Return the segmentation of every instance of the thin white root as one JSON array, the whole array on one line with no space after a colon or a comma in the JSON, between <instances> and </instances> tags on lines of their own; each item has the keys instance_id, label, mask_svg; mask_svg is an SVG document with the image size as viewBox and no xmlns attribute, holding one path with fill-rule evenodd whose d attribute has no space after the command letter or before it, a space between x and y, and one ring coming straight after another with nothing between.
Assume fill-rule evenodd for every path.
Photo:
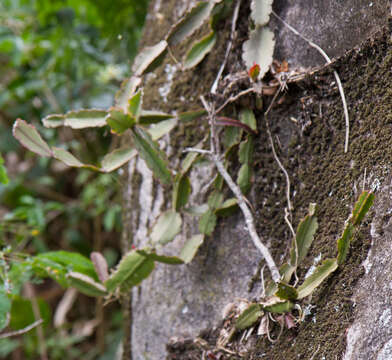
<instances>
[{"instance_id":1,"label":"thin white root","mask_svg":"<svg viewBox=\"0 0 392 360\"><path fill-rule=\"evenodd\" d=\"M350 129L349 116L347 104L345 95L341 80L337 72L334 69L334 74L335 78L341 97L344 111L345 121L346 132L345 133L345 139L344 152L347 153L349 144L349 135ZM305 41L312 47L316 49L324 58L329 65L332 61L322 48L310 40L305 37L301 34L273 11L272 10L272 14L286 26L290 30Z\"/></svg>"}]
</instances>

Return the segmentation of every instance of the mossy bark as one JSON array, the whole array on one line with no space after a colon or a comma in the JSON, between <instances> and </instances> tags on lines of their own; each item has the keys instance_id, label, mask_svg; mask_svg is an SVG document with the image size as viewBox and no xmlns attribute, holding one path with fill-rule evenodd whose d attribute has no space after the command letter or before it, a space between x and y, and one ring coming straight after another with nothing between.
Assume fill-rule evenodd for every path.
<instances>
[{"instance_id":1,"label":"mossy bark","mask_svg":"<svg viewBox=\"0 0 392 360\"><path fill-rule=\"evenodd\" d=\"M134 359L198 359L209 352L224 359L237 358L240 352L247 359L333 359L338 358L353 359L388 358L388 337L392 331L387 311L391 291L390 282L391 267L390 228L391 206L385 204L391 200L392 120L391 112L392 76L391 28L387 23L386 3L376 5L374 29L379 29L369 40L362 42L371 32L367 30L335 53L339 58L328 66L289 86L273 107L269 119L278 155L291 179L291 199L294 205L293 222L295 227L306 212L310 201L318 204L319 229L309 255L301 265L298 274L301 280L320 253L323 258L336 256L336 240L341 232L355 200L363 187L376 191L377 200L374 209L354 239L345 265L331 276L311 297L300 305L309 310L304 322L293 329L284 331L279 340L273 344L265 338L252 335L244 344L236 336L231 348L237 356L215 348L217 337L224 323L221 318L223 307L240 297L250 299L260 294L259 272L264 263L248 236L241 213L219 222L214 234L207 239L191 264L179 267L161 266L133 292L133 302L132 345ZM253 206L258 230L279 265L287 259L291 238L290 231L284 220L285 196L285 178L272 155L262 111L257 109L254 96L247 96L228 108L225 114L236 119L240 107L246 106L253 109L257 117L259 133L255 143L253 186L248 198ZM199 96L208 93L223 59L230 33L231 19L230 13L219 25L217 46L209 56L193 70L182 72L171 58L144 81L145 108L179 112L200 108ZM142 247L147 241L148 231L159 213L170 206L170 190L162 187L141 160L134 160L129 164L127 185L124 190L125 208L124 239ZM163 38L174 21L179 18L192 1L156 1L151 2L143 45L152 45ZM194 145L209 131L207 119L181 124L161 143L169 155L173 169L177 166L184 147ZM246 39L248 27L249 1L242 1L236 36L224 76L242 71L241 46ZM193 190L192 201L200 204L206 201L205 185L209 183L215 170L210 166L199 167L192 175ZM341 99L335 83L333 69L340 73L349 106L351 133L348 153L344 153L345 126ZM169 251L177 253L185 238L197 230L197 221L188 218L183 234L170 245ZM236 84L225 97L245 89L249 84L245 81ZM240 164L234 159L229 169L235 179ZM187 47L183 45L172 52L180 59ZM276 12L291 13L278 0ZM378 320L370 324L368 315L373 311ZM289 48L280 51L290 63ZM300 58L294 56L293 64L300 66ZM267 97L264 101L264 111L272 99ZM205 29L201 29L189 42L199 37ZM353 1L354 10L364 3ZM223 102L224 98L217 97L214 101ZM366 258L368 267L361 266ZM171 338L167 353L164 349ZM378 306L372 309L372 301Z\"/></svg>"}]
</instances>

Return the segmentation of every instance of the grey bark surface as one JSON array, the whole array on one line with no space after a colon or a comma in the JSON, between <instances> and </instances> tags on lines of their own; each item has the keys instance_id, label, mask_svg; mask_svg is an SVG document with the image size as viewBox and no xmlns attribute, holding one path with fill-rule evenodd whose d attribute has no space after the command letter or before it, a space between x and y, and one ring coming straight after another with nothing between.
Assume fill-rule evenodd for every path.
<instances>
[{"instance_id":1,"label":"grey bark surface","mask_svg":"<svg viewBox=\"0 0 392 360\"><path fill-rule=\"evenodd\" d=\"M241 213L220 221L213 235L206 239L195 259L188 265L174 267L163 265L157 266L152 275L133 291L132 318L132 351L134 360L166 359L166 345L171 338L195 337L204 329L217 327L222 318L222 312L225 306L242 298L250 299L259 295L260 289L259 281L249 292L249 282L260 270L261 256L254 247L246 231ZM385 176L380 182L371 233L373 239L365 265L365 272L353 291L354 321L347 333L347 344L344 360L373 359L384 360L392 358L392 313L390 301L392 293L392 228L391 221L385 223L385 216L391 213L391 200L392 190L391 177ZM386 25L390 11L390 5L388 0L372 1L357 0L335 1L286 1L276 0L274 6L275 11L304 35L319 45L332 57L342 56L346 51L360 45L363 41ZM154 178L142 160L131 161L128 168L128 183L123 195L126 203L125 234L138 248L147 243L148 233L159 213L170 206L170 199L165 197L164 190ZM291 69L316 67L325 63L320 55L276 20L272 19L271 28L275 33L277 41L275 58L289 61ZM156 31L155 43L160 41L166 34L160 30L155 13L174 14L166 23L174 23L194 1L173 1L165 3L159 0L154 0L151 5L145 35L151 39ZM263 204L269 202L270 191L279 193L279 203L269 205L271 213L279 212L282 219L285 200L283 177L277 178L273 185L253 189L248 197L251 203L256 205L256 219L265 224L265 220L257 217ZM192 171L193 192L191 202L199 205L205 201L205 187L211 181L213 170L210 166L202 166ZM278 131L284 155L295 132L287 119L291 117L299 119L301 115L299 111L279 113L278 118L285 118ZM290 238L288 229L286 239L275 238L273 234L261 234L267 244L274 248L275 261L281 264L287 251ZM170 246L169 252L177 253L188 236L197 233L197 222L191 219L187 221L184 231ZM161 144L170 153L178 151L170 146L171 139L167 137ZM378 173L376 160L372 169L367 169L374 182ZM320 193L330 194L335 189L312 189ZM296 102L306 95L306 91L299 89ZM339 207L349 206L351 197L347 196L344 205L339 201ZM211 84L205 84L205 93L209 91ZM354 178L355 184L360 185L360 179ZM199 74L195 73L203 82L203 74ZM300 191L302 184L294 186ZM301 160L305 163L308 159L304 156ZM325 177L335 176L326 172ZM259 184L268 180L258 179ZM256 169L255 179L260 175ZM389 167L383 172L390 173ZM239 20L247 23L247 18ZM343 117L338 120L345 123ZM283 220L279 226L285 226ZM354 118L353 122L361 120Z\"/></svg>"}]
</instances>

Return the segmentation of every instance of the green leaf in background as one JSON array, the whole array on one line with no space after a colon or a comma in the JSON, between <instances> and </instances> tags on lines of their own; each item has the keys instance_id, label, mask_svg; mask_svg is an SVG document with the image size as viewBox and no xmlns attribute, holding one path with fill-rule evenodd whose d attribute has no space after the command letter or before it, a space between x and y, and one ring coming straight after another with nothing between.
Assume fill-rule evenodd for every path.
<instances>
[{"instance_id":1,"label":"green leaf in background","mask_svg":"<svg viewBox=\"0 0 392 360\"><path fill-rule=\"evenodd\" d=\"M297 230L295 239L295 243L293 242L290 254L290 262L292 266L297 266L306 256L311 245L313 241L315 232L317 231L318 225L317 219L314 214L315 212L316 204L310 204L309 209L309 213L299 224Z\"/></svg>"},{"instance_id":2,"label":"green leaf in background","mask_svg":"<svg viewBox=\"0 0 392 360\"><path fill-rule=\"evenodd\" d=\"M173 197L172 201L173 205L173 210L178 211L184 206L187 204L189 197L192 191L192 189L190 181L188 177L178 173L174 181L173 193Z\"/></svg>"},{"instance_id":3,"label":"green leaf in background","mask_svg":"<svg viewBox=\"0 0 392 360\"><path fill-rule=\"evenodd\" d=\"M334 259L327 259L323 261L323 263L316 268L312 275L311 275L304 281L302 285L298 287L298 299L301 299L311 294L330 274L336 270L338 266L337 259L333 258Z\"/></svg>"},{"instance_id":4,"label":"green leaf in background","mask_svg":"<svg viewBox=\"0 0 392 360\"><path fill-rule=\"evenodd\" d=\"M139 120L139 117L141 113L143 97L143 91L139 90L137 93L131 96L128 102L128 113L132 115L132 116L138 124Z\"/></svg>"},{"instance_id":5,"label":"green leaf in background","mask_svg":"<svg viewBox=\"0 0 392 360\"><path fill-rule=\"evenodd\" d=\"M179 256L186 264L190 263L196 254L198 250L198 249L202 244L204 240L204 236L203 234L199 234L191 237L185 244L181 251Z\"/></svg>"},{"instance_id":6,"label":"green leaf in background","mask_svg":"<svg viewBox=\"0 0 392 360\"><path fill-rule=\"evenodd\" d=\"M185 15L180 21L171 28L167 37L167 43L171 46L175 45L181 42L189 36L200 27L202 26L204 22L208 19L212 10L214 6L214 1L201 1L190 10Z\"/></svg>"},{"instance_id":7,"label":"green leaf in background","mask_svg":"<svg viewBox=\"0 0 392 360\"><path fill-rule=\"evenodd\" d=\"M229 127L225 127L224 134L223 143L227 149L226 152L227 152L234 146L240 143L242 131L242 129L232 126L227 126Z\"/></svg>"},{"instance_id":8,"label":"green leaf in background","mask_svg":"<svg viewBox=\"0 0 392 360\"><path fill-rule=\"evenodd\" d=\"M177 124L177 119L173 119L165 120L158 123L156 123L152 124L148 130L148 132L150 135L153 141L155 141L159 139L163 136L169 133ZM141 116L140 121L142 124L142 120L143 116Z\"/></svg>"},{"instance_id":9,"label":"green leaf in background","mask_svg":"<svg viewBox=\"0 0 392 360\"><path fill-rule=\"evenodd\" d=\"M239 150L239 160L241 164L250 164L252 160L252 157L254 149L254 142L252 137L248 135L248 137L245 141L241 142Z\"/></svg>"},{"instance_id":10,"label":"green leaf in background","mask_svg":"<svg viewBox=\"0 0 392 360\"><path fill-rule=\"evenodd\" d=\"M195 66L201 62L207 54L211 51L214 46L216 42L216 36L214 31L212 31L200 40L194 43L189 51L186 55L184 62L184 69L189 69Z\"/></svg>"},{"instance_id":11,"label":"green leaf in background","mask_svg":"<svg viewBox=\"0 0 392 360\"><path fill-rule=\"evenodd\" d=\"M298 292L297 291L294 287L284 283L280 282L278 285L278 290L275 295L284 300L296 300L298 296Z\"/></svg>"},{"instance_id":12,"label":"green leaf in background","mask_svg":"<svg viewBox=\"0 0 392 360\"><path fill-rule=\"evenodd\" d=\"M42 138L37 131L34 126L29 124L25 121L21 119L17 119L14 124L13 129L13 134L16 139L25 147L29 150L41 156L48 157L52 156L52 152L48 145Z\"/></svg>"},{"instance_id":13,"label":"green leaf in background","mask_svg":"<svg viewBox=\"0 0 392 360\"><path fill-rule=\"evenodd\" d=\"M136 156L138 152L134 148L124 147L125 148L120 148L113 151L105 155L102 161L100 170L104 172L110 172L115 170L119 168Z\"/></svg>"},{"instance_id":14,"label":"green leaf in background","mask_svg":"<svg viewBox=\"0 0 392 360\"><path fill-rule=\"evenodd\" d=\"M243 194L247 194L250 189L251 185L251 182L252 170L249 164L243 164L240 169L238 173L237 182Z\"/></svg>"},{"instance_id":15,"label":"green leaf in background","mask_svg":"<svg viewBox=\"0 0 392 360\"><path fill-rule=\"evenodd\" d=\"M135 251L132 251L123 256L120 262L117 266L115 271L110 275L108 280L104 284L109 292L112 293L118 288L121 288L121 291L127 291L133 286L137 285L145 278L151 273L154 268L154 261L149 259Z\"/></svg>"},{"instance_id":16,"label":"green leaf in background","mask_svg":"<svg viewBox=\"0 0 392 360\"><path fill-rule=\"evenodd\" d=\"M368 211L373 204L375 198L374 193L372 193L367 191L363 191L355 205L352 214L352 222L355 226L360 224Z\"/></svg>"},{"instance_id":17,"label":"green leaf in background","mask_svg":"<svg viewBox=\"0 0 392 360\"><path fill-rule=\"evenodd\" d=\"M50 128L55 128L61 126L66 126L70 127L74 129L81 129L95 127L101 127L106 125L106 121L107 111L103 110L91 109L82 109L68 112L64 115L53 114L46 117L42 120L44 126Z\"/></svg>"},{"instance_id":18,"label":"green leaf in background","mask_svg":"<svg viewBox=\"0 0 392 360\"><path fill-rule=\"evenodd\" d=\"M238 330L243 330L251 326L256 323L263 314L263 312L262 307L258 304L254 303L248 306L248 308L244 310L238 318L235 323L235 328Z\"/></svg>"},{"instance_id":19,"label":"green leaf in background","mask_svg":"<svg viewBox=\"0 0 392 360\"><path fill-rule=\"evenodd\" d=\"M250 128L256 132L257 132L257 122L254 114L252 110L248 108L244 108L240 111L240 115L239 117L241 122L245 124L250 127Z\"/></svg>"},{"instance_id":20,"label":"green leaf in background","mask_svg":"<svg viewBox=\"0 0 392 360\"><path fill-rule=\"evenodd\" d=\"M7 184L9 181L9 179L7 175L6 168L3 166L4 162L4 161L0 153L0 183L5 184Z\"/></svg>"},{"instance_id":21,"label":"green leaf in background","mask_svg":"<svg viewBox=\"0 0 392 360\"><path fill-rule=\"evenodd\" d=\"M0 288L0 330L1 330L7 326L10 318L11 302L11 301L9 297L4 289Z\"/></svg>"},{"instance_id":22,"label":"green leaf in background","mask_svg":"<svg viewBox=\"0 0 392 360\"><path fill-rule=\"evenodd\" d=\"M33 323L37 320L34 314L31 300L17 296L13 297L11 312L10 328L14 330L22 329L28 326ZM48 303L42 299L38 298L37 300L40 316L44 321L44 325L48 325L51 320L51 311Z\"/></svg>"},{"instance_id":23,"label":"green leaf in background","mask_svg":"<svg viewBox=\"0 0 392 360\"><path fill-rule=\"evenodd\" d=\"M107 125L109 125L111 129L112 132L119 135L122 135L126 130L130 129L135 125L136 121L130 114L124 112L119 108L111 108L110 110L109 108L109 113L106 118Z\"/></svg>"},{"instance_id":24,"label":"green leaf in background","mask_svg":"<svg viewBox=\"0 0 392 360\"><path fill-rule=\"evenodd\" d=\"M170 265L179 265L184 263L184 261L179 257L173 256L159 255L152 251L151 251L143 249L141 250L137 250L138 253L153 261L162 263Z\"/></svg>"},{"instance_id":25,"label":"green leaf in background","mask_svg":"<svg viewBox=\"0 0 392 360\"><path fill-rule=\"evenodd\" d=\"M157 180L159 180L162 184L166 185L170 185L172 182L172 177L170 172L168 169L166 157L165 153L159 149L159 145L151 139L150 135L142 129L138 127L134 127L132 130L134 142L139 154L145 161L147 165L153 172Z\"/></svg>"},{"instance_id":26,"label":"green leaf in background","mask_svg":"<svg viewBox=\"0 0 392 360\"><path fill-rule=\"evenodd\" d=\"M212 192L208 199L208 204L210 209L213 210L218 209L216 208L220 207L223 202L223 195L222 193L218 191L213 191L215 192Z\"/></svg>"},{"instance_id":27,"label":"green leaf in background","mask_svg":"<svg viewBox=\"0 0 392 360\"><path fill-rule=\"evenodd\" d=\"M203 234L208 235L208 236L212 234L215 228L217 220L217 217L212 209L208 209L201 217L199 221L199 231Z\"/></svg>"},{"instance_id":28,"label":"green leaf in background","mask_svg":"<svg viewBox=\"0 0 392 360\"><path fill-rule=\"evenodd\" d=\"M152 229L151 236L150 234L151 239L154 244L159 244L163 245L173 240L175 236L179 233L181 229L182 221L181 216L175 211L170 210L161 214Z\"/></svg>"},{"instance_id":29,"label":"green leaf in background","mask_svg":"<svg viewBox=\"0 0 392 360\"><path fill-rule=\"evenodd\" d=\"M139 123L144 125L160 123L160 122L168 120L175 118L175 116L173 115L158 111L148 110L142 110L140 115L139 122Z\"/></svg>"},{"instance_id":30,"label":"green leaf in background","mask_svg":"<svg viewBox=\"0 0 392 360\"><path fill-rule=\"evenodd\" d=\"M338 254L337 259L338 265L339 265L343 264L346 258L349 248L351 240L353 235L354 227L350 222L347 222L342 235L338 240L337 242Z\"/></svg>"},{"instance_id":31,"label":"green leaf in background","mask_svg":"<svg viewBox=\"0 0 392 360\"><path fill-rule=\"evenodd\" d=\"M139 52L134 61L132 69L135 75L140 76L145 73L153 71L163 60L167 52L167 48L168 44L164 39L157 44L143 49Z\"/></svg>"},{"instance_id":32,"label":"green leaf in background","mask_svg":"<svg viewBox=\"0 0 392 360\"><path fill-rule=\"evenodd\" d=\"M94 297L98 297L107 295L106 288L100 283L96 281L91 277L81 273L72 271L72 272L67 273L67 279L69 280L70 286L75 288L85 295Z\"/></svg>"}]
</instances>

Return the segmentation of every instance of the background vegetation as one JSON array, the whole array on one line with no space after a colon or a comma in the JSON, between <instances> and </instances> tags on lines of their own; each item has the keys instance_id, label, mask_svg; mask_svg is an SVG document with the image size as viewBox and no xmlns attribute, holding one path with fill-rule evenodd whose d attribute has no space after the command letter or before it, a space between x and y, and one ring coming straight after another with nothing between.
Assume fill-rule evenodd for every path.
<instances>
[{"instance_id":1,"label":"background vegetation","mask_svg":"<svg viewBox=\"0 0 392 360\"><path fill-rule=\"evenodd\" d=\"M121 313L115 304L103 308L102 302L80 295L68 302L70 309L64 310L65 298L71 294L51 279L39 280L23 266L18 266L31 256L54 250L64 250L77 252L88 257L91 251L102 251L110 266L116 262L120 254L121 208L117 199L120 182L119 174L99 174L86 170L72 170L55 161L38 157L24 150L12 137L12 125L16 118L23 118L36 126L49 144L62 142L84 160L93 163L112 146L109 134L100 128L74 132L68 128L57 131L43 128L40 121L45 115L80 108L107 108L112 104L114 94L120 82L127 74L136 51L147 8L148 0L118 0L114 1L68 0L1 0L0 8L0 294L12 294L11 319L4 318L7 302L5 296L0 296L0 321L9 324L2 332L22 329L39 317L44 319L43 326L21 336L0 339L0 358L25 359L74 359L83 354L84 359L113 359L121 339ZM65 317L55 324L55 318L61 314Z\"/></svg>"}]
</instances>

